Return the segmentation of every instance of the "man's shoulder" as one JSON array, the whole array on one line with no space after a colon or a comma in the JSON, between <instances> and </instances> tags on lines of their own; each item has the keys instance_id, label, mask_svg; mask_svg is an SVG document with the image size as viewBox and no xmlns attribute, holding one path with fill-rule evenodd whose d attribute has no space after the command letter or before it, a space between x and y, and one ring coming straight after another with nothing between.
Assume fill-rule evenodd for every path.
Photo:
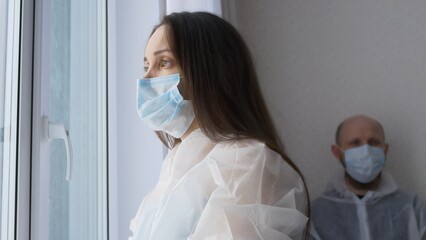
<instances>
[{"instance_id":1,"label":"man's shoulder","mask_svg":"<svg viewBox=\"0 0 426 240\"><path fill-rule=\"evenodd\" d=\"M421 205L422 203L421 199L419 198L417 194L403 190L399 189L398 190L387 196L383 198L383 201L389 201L406 205L408 203L410 203L414 205Z\"/></svg>"},{"instance_id":2,"label":"man's shoulder","mask_svg":"<svg viewBox=\"0 0 426 240\"><path fill-rule=\"evenodd\" d=\"M417 197L417 195L411 192L398 188L398 190L394 192L394 195L402 198L412 199Z\"/></svg>"}]
</instances>

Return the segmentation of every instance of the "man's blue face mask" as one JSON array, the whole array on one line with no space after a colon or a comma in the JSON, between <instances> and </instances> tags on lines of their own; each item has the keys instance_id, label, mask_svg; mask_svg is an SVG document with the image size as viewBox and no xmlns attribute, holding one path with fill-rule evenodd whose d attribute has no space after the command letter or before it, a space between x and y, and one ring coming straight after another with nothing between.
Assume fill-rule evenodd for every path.
<instances>
[{"instance_id":1,"label":"man's blue face mask","mask_svg":"<svg viewBox=\"0 0 426 240\"><path fill-rule=\"evenodd\" d=\"M354 179L361 183L368 183L374 180L379 174L381 172L385 162L385 158L384 149L379 147L373 147L367 144L359 147L349 149L344 151L346 172Z\"/></svg>"},{"instance_id":2,"label":"man's blue face mask","mask_svg":"<svg viewBox=\"0 0 426 240\"><path fill-rule=\"evenodd\" d=\"M177 87L180 81L180 77L177 73L172 75L162 76L154 78L146 78L138 80L137 89L137 108L140 118L151 128L156 131L163 131L178 139L187 131L195 116L191 102L183 99Z\"/></svg>"}]
</instances>

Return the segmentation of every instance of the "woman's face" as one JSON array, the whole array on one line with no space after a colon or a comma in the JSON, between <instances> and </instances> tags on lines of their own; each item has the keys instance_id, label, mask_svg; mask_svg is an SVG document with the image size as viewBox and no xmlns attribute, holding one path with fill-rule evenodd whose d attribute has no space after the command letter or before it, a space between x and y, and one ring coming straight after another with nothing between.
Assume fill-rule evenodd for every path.
<instances>
[{"instance_id":1,"label":"woman's face","mask_svg":"<svg viewBox=\"0 0 426 240\"><path fill-rule=\"evenodd\" d=\"M166 38L166 26L162 25L155 31L149 40L146 47L144 60L145 78L150 78L168 75L180 73L180 66L178 66L176 59L172 53Z\"/></svg>"}]
</instances>

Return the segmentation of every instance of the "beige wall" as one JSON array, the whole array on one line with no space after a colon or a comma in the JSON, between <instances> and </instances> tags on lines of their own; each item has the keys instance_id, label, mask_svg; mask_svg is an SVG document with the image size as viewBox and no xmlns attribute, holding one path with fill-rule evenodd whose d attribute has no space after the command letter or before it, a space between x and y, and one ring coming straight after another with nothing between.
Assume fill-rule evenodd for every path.
<instances>
[{"instance_id":1,"label":"beige wall","mask_svg":"<svg viewBox=\"0 0 426 240\"><path fill-rule=\"evenodd\" d=\"M350 115L361 113L370 115L381 121L385 128L390 149L386 169L392 172L399 185L409 191L416 192L426 201L426 191L423 183L426 177L426 1L382 0L375 1L365 0L270 0L266 1L250 0L234 0L236 16L233 20L247 41L254 56L263 92L288 152L305 174L313 197L318 197L327 181L337 172L342 170L331 154L330 147L333 142L335 129L340 121Z\"/></svg>"}]
</instances>

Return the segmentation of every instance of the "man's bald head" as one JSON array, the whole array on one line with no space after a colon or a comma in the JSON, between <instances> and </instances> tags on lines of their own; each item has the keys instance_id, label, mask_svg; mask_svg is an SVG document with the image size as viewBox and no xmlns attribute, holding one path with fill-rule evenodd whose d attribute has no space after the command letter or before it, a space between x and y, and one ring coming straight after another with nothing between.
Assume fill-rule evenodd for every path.
<instances>
[{"instance_id":1,"label":"man's bald head","mask_svg":"<svg viewBox=\"0 0 426 240\"><path fill-rule=\"evenodd\" d=\"M348 128L352 127L353 125L360 124L369 124L373 126L376 126L380 133L384 142L385 136L384 129L382 125L376 120L372 118L365 115L357 115L350 117L341 122L337 128L336 132L335 139L337 145L341 145L341 141L342 133L343 132Z\"/></svg>"}]
</instances>

